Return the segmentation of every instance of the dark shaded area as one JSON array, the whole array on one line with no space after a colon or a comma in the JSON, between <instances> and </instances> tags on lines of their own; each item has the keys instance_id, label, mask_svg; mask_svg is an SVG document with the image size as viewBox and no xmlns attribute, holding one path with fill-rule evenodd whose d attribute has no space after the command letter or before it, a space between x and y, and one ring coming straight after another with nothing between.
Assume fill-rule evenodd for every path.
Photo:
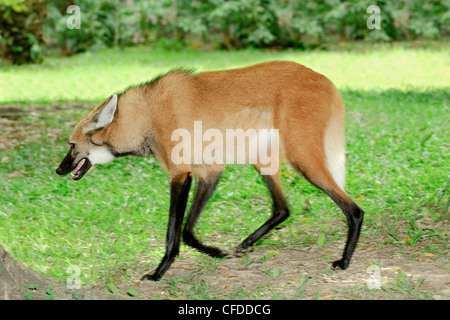
<instances>
[{"instance_id":1,"label":"dark shaded area","mask_svg":"<svg viewBox=\"0 0 450 320\"><path fill-rule=\"evenodd\" d=\"M13 64L36 63L41 62L43 58L41 48L43 41L43 24L47 14L47 1L41 0L28 0L26 4L19 3L8 6L0 4L0 40L0 57L7 61L11 61Z\"/></svg>"}]
</instances>

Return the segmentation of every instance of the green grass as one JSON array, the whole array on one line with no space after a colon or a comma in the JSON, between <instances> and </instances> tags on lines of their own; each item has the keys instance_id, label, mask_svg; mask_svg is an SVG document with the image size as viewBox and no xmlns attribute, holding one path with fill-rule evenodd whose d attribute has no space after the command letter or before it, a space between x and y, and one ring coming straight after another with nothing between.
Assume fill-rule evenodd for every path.
<instances>
[{"instance_id":1,"label":"green grass","mask_svg":"<svg viewBox=\"0 0 450 320\"><path fill-rule=\"evenodd\" d=\"M129 281L130 272L156 267L163 254L169 199L168 177L153 158L120 158L109 164L98 166L79 182L57 176L54 171L67 150L67 140L74 126L89 110L89 105L96 104L115 91L179 65L196 67L199 71L242 66L274 59L292 60L302 63L327 75L342 91L346 104L348 169L347 190L366 212L362 241L370 242L370 237L377 235L383 239L381 244L430 250L445 252L448 240L443 235L443 227L421 228L416 222L436 223L448 218L450 151L449 145L450 115L450 85L448 77L450 73L449 45L442 44L433 49L407 48L399 45L353 50L306 52L299 51L177 52L146 48L113 49L66 58L49 58L41 65L14 67L0 67L0 105L23 105L22 114L15 120L1 119L0 139L9 143L0 152L0 242L19 260L36 270L61 280L67 279L66 269L72 265L81 267L82 283L97 283L104 286L114 280ZM230 250L270 216L270 197L262 180L251 167L231 167L226 170L216 191L200 219L197 232L204 241ZM283 167L282 176L292 216L268 237L286 245L303 246L345 239L346 229L341 211L324 194L296 176L291 168ZM84 102L83 108L67 105L61 109L53 105L62 102ZM201 283L194 291L201 296Z\"/></svg>"},{"instance_id":2,"label":"green grass","mask_svg":"<svg viewBox=\"0 0 450 320\"><path fill-rule=\"evenodd\" d=\"M0 66L0 104L15 104L46 103L80 101L90 102L102 100L113 92L120 90L133 83L139 83L173 67L180 66L195 67L198 71L237 67L275 59L293 60L306 65L328 76L342 90L384 90L393 89L415 91L427 91L439 88L448 88L448 72L450 68L448 57L448 45L444 43L432 49L409 49L401 45L385 45L371 51L372 46L347 50L331 51L268 51L250 50L231 52L221 52L170 51L145 47L123 49L111 49L94 53L85 53L67 59L49 58L40 65L16 66L10 67Z\"/></svg>"}]
</instances>

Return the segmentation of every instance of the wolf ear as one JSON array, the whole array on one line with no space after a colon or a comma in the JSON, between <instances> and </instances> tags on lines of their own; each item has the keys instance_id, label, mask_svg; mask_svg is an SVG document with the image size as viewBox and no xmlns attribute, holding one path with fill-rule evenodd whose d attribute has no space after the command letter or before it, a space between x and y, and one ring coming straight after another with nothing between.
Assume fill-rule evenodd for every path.
<instances>
[{"instance_id":1,"label":"wolf ear","mask_svg":"<svg viewBox=\"0 0 450 320\"><path fill-rule=\"evenodd\" d=\"M88 125L87 128L89 131L104 128L108 126L112 121L114 117L117 106L118 101L118 97L115 93L108 103L101 109L92 116L91 120Z\"/></svg>"}]
</instances>

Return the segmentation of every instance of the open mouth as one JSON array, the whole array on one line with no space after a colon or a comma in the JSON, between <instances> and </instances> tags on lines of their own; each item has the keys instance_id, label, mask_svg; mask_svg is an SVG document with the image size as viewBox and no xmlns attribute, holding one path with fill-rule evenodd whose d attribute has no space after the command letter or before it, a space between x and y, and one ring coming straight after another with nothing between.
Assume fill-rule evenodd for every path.
<instances>
[{"instance_id":1,"label":"open mouth","mask_svg":"<svg viewBox=\"0 0 450 320\"><path fill-rule=\"evenodd\" d=\"M72 174L71 179L76 180L78 180L82 178L89 170L92 166L91 162L86 158L82 158L78 163L75 169Z\"/></svg>"}]
</instances>

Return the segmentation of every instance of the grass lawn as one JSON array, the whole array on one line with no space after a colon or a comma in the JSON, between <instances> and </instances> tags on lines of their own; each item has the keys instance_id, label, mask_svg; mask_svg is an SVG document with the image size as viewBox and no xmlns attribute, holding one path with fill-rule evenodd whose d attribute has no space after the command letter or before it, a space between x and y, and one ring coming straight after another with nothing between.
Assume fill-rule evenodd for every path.
<instances>
[{"instance_id":1,"label":"grass lawn","mask_svg":"<svg viewBox=\"0 0 450 320\"><path fill-rule=\"evenodd\" d=\"M233 52L177 52L141 47L122 50L113 49L66 58L49 58L41 65L0 67L0 243L20 261L40 272L61 280L67 279L68 266L80 267L82 283L94 283L103 287L115 281L131 282L135 273L156 267L163 254L169 202L168 177L152 157L145 158L125 157L106 165L99 165L78 182L57 176L54 171L66 152L68 138L74 126L91 108L113 92L177 66L191 66L200 71L236 67L274 59L295 61L306 65L328 76L342 92L346 104L347 166L347 191L366 212L360 244L393 247L441 256L447 253L448 233L450 146L450 78L449 44L439 44L431 49L409 48L401 45L365 46L355 49L331 51L266 51L248 50ZM230 251L269 217L271 209L270 198L262 180L251 167L229 167L225 172L217 189L199 221L197 233L205 242L223 247ZM282 168L282 177L292 216L265 238L284 246L301 247L345 241L347 229L342 212L324 194L296 176L288 166ZM194 258L198 255L183 245L182 250ZM330 262L340 257L341 252L330 255Z\"/></svg>"}]
</instances>

